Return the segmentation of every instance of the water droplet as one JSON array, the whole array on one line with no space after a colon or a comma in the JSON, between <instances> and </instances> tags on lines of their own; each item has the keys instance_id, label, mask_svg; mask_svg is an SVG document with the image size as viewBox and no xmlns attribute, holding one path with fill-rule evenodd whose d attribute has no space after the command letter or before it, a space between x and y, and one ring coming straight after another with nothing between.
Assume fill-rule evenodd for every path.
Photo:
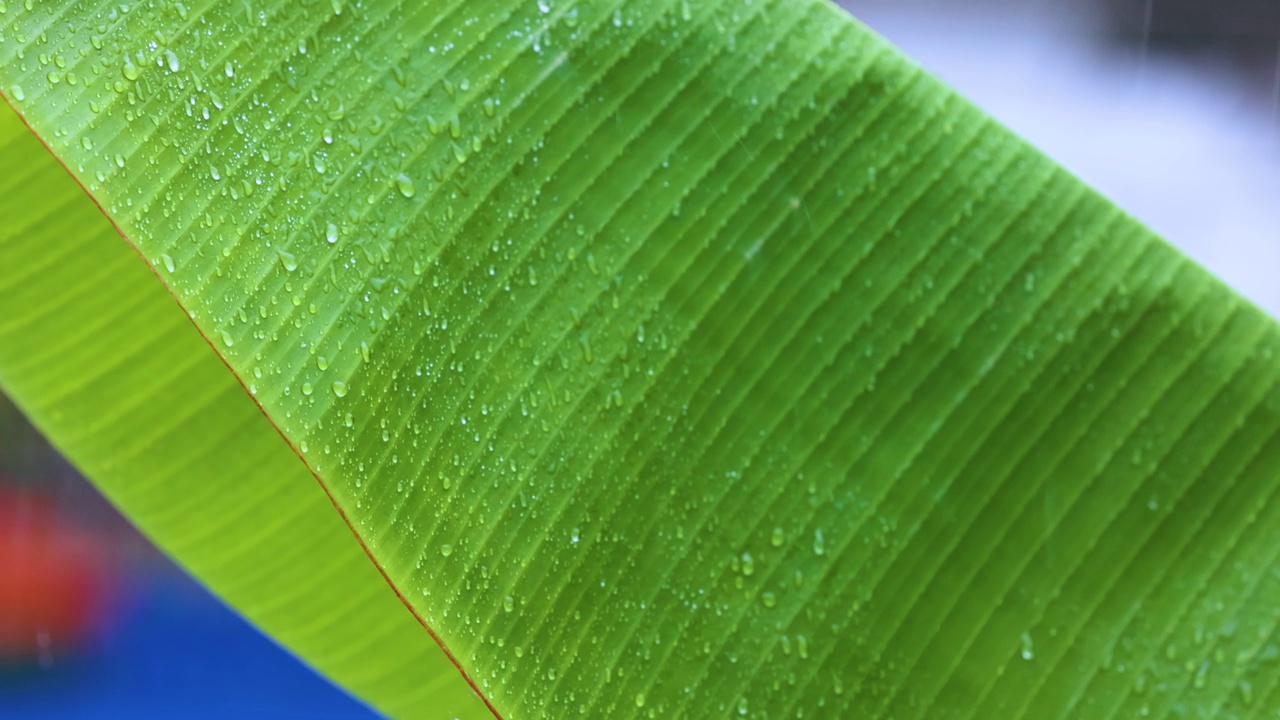
<instances>
[{"instance_id":1,"label":"water droplet","mask_svg":"<svg viewBox=\"0 0 1280 720\"><path fill-rule=\"evenodd\" d=\"M296 257L292 253L276 247L276 251L279 256L282 265L287 271L292 272L296 270L298 265Z\"/></svg>"},{"instance_id":2,"label":"water droplet","mask_svg":"<svg viewBox=\"0 0 1280 720\"><path fill-rule=\"evenodd\" d=\"M548 0L537 0L537 7L540 13L547 14L551 12L551 7Z\"/></svg>"},{"instance_id":3,"label":"water droplet","mask_svg":"<svg viewBox=\"0 0 1280 720\"><path fill-rule=\"evenodd\" d=\"M332 385L333 392L338 398L346 397L348 390L346 383L342 381L335 381Z\"/></svg>"},{"instance_id":4,"label":"water droplet","mask_svg":"<svg viewBox=\"0 0 1280 720\"><path fill-rule=\"evenodd\" d=\"M176 54L170 49L165 49L165 57L169 68L171 72L178 72L180 68L179 60Z\"/></svg>"},{"instance_id":5,"label":"water droplet","mask_svg":"<svg viewBox=\"0 0 1280 720\"><path fill-rule=\"evenodd\" d=\"M772 532L770 539L770 542L773 547L781 547L785 540L784 532L781 527L775 527Z\"/></svg>"},{"instance_id":6,"label":"water droplet","mask_svg":"<svg viewBox=\"0 0 1280 720\"><path fill-rule=\"evenodd\" d=\"M164 266L169 273L173 273L175 271L176 267L174 259L169 254L162 254L161 259Z\"/></svg>"},{"instance_id":7,"label":"water droplet","mask_svg":"<svg viewBox=\"0 0 1280 720\"><path fill-rule=\"evenodd\" d=\"M513 612L515 604L514 599L511 595L506 595L503 600L503 608L505 612Z\"/></svg>"},{"instance_id":8,"label":"water droplet","mask_svg":"<svg viewBox=\"0 0 1280 720\"><path fill-rule=\"evenodd\" d=\"M333 223L328 223L326 230L326 239L329 244L335 244L338 240L338 227Z\"/></svg>"},{"instance_id":9,"label":"water droplet","mask_svg":"<svg viewBox=\"0 0 1280 720\"><path fill-rule=\"evenodd\" d=\"M776 594L770 591L765 591L761 596L762 604L767 608L774 608L777 604L777 599Z\"/></svg>"},{"instance_id":10,"label":"water droplet","mask_svg":"<svg viewBox=\"0 0 1280 720\"><path fill-rule=\"evenodd\" d=\"M224 67L224 72L228 78L233 78L235 74L234 68L231 62L227 61Z\"/></svg>"},{"instance_id":11,"label":"water droplet","mask_svg":"<svg viewBox=\"0 0 1280 720\"><path fill-rule=\"evenodd\" d=\"M313 394L314 390L312 383L304 383L301 387L302 392L305 396L309 396Z\"/></svg>"},{"instance_id":12,"label":"water droplet","mask_svg":"<svg viewBox=\"0 0 1280 720\"><path fill-rule=\"evenodd\" d=\"M1203 689L1207 684L1207 678L1209 670L1211 666L1209 662L1202 663L1196 671L1193 680L1193 687L1197 689Z\"/></svg>"},{"instance_id":13,"label":"water droplet","mask_svg":"<svg viewBox=\"0 0 1280 720\"><path fill-rule=\"evenodd\" d=\"M440 546L440 553L445 557L449 557L453 552L453 547L450 543L445 543Z\"/></svg>"},{"instance_id":14,"label":"water droplet","mask_svg":"<svg viewBox=\"0 0 1280 720\"><path fill-rule=\"evenodd\" d=\"M646 699L644 693L636 693L634 700L636 707L644 707Z\"/></svg>"},{"instance_id":15,"label":"water droplet","mask_svg":"<svg viewBox=\"0 0 1280 720\"><path fill-rule=\"evenodd\" d=\"M225 346L230 347L234 345L234 341L230 333L225 330L220 331L221 338Z\"/></svg>"},{"instance_id":16,"label":"water droplet","mask_svg":"<svg viewBox=\"0 0 1280 720\"><path fill-rule=\"evenodd\" d=\"M817 528L814 533L813 548L814 554L818 556L825 556L825 542L822 530Z\"/></svg>"},{"instance_id":17,"label":"water droplet","mask_svg":"<svg viewBox=\"0 0 1280 720\"><path fill-rule=\"evenodd\" d=\"M401 173L396 176L395 181L396 187L404 198L412 198L416 192L413 180L406 173Z\"/></svg>"},{"instance_id":18,"label":"water droplet","mask_svg":"<svg viewBox=\"0 0 1280 720\"><path fill-rule=\"evenodd\" d=\"M139 72L137 66L132 61L130 57L126 55L122 68L122 73L125 78L131 81L135 80L139 77Z\"/></svg>"},{"instance_id":19,"label":"water droplet","mask_svg":"<svg viewBox=\"0 0 1280 720\"><path fill-rule=\"evenodd\" d=\"M11 94L14 100L20 102L25 100L25 93L23 89L20 85L13 85L11 88Z\"/></svg>"},{"instance_id":20,"label":"water droplet","mask_svg":"<svg viewBox=\"0 0 1280 720\"><path fill-rule=\"evenodd\" d=\"M744 576L750 576L754 574L755 567L754 566L754 561L750 553L744 552L741 557L741 571Z\"/></svg>"},{"instance_id":21,"label":"water droplet","mask_svg":"<svg viewBox=\"0 0 1280 720\"><path fill-rule=\"evenodd\" d=\"M1023 632L1020 637L1021 645L1020 655L1023 660L1029 661L1034 659L1034 649L1032 639L1028 632Z\"/></svg>"}]
</instances>

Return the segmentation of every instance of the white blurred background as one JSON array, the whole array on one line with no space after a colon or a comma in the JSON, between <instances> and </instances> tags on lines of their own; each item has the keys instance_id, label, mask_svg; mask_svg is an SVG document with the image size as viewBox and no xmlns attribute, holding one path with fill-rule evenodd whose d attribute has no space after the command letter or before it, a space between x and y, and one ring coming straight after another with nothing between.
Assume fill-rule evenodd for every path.
<instances>
[{"instance_id":1,"label":"white blurred background","mask_svg":"<svg viewBox=\"0 0 1280 720\"><path fill-rule=\"evenodd\" d=\"M1280 0L840 0L845 7L929 69L1227 281L1274 316L1280 317L1280 32Z\"/></svg>"}]
</instances>

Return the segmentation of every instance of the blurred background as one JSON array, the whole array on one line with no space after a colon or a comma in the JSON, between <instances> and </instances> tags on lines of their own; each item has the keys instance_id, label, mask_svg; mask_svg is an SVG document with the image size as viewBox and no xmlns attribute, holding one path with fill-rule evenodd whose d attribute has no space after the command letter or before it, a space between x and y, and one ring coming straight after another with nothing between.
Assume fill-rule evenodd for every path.
<instances>
[{"instance_id":1,"label":"blurred background","mask_svg":"<svg viewBox=\"0 0 1280 720\"><path fill-rule=\"evenodd\" d=\"M1280 267L1280 0L841 0L846 7L925 66L1279 317L1280 285L1272 279ZM0 718L141 718L146 717L367 718L373 714L306 668L223 606L141 538L0 396Z\"/></svg>"}]
</instances>

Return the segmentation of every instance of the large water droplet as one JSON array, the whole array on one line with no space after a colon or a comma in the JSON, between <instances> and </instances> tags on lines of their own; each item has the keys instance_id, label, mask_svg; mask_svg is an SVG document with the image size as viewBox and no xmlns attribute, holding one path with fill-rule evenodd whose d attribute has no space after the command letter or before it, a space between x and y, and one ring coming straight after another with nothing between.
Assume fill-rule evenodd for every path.
<instances>
[{"instance_id":1,"label":"large water droplet","mask_svg":"<svg viewBox=\"0 0 1280 720\"><path fill-rule=\"evenodd\" d=\"M296 270L298 266L296 257L291 253L277 247L276 251L279 256L282 265L287 271L292 272Z\"/></svg>"},{"instance_id":2,"label":"large water droplet","mask_svg":"<svg viewBox=\"0 0 1280 720\"><path fill-rule=\"evenodd\" d=\"M401 173L396 176L395 181L396 186L400 193L406 198L412 198L416 191L413 180L406 173Z\"/></svg>"}]
</instances>

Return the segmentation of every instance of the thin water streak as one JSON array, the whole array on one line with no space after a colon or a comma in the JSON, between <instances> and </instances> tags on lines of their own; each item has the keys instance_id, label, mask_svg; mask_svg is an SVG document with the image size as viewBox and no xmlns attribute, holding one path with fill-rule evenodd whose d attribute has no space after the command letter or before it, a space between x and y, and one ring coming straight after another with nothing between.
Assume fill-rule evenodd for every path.
<instances>
[{"instance_id":1,"label":"thin water streak","mask_svg":"<svg viewBox=\"0 0 1280 720\"><path fill-rule=\"evenodd\" d=\"M1276 49L1276 61L1273 81L1271 111L1270 116L1270 130L1274 141L1280 146L1280 39L1278 39Z\"/></svg>"},{"instance_id":2,"label":"thin water streak","mask_svg":"<svg viewBox=\"0 0 1280 720\"><path fill-rule=\"evenodd\" d=\"M1135 83L1139 89L1143 86L1145 78L1146 68L1149 53L1154 11L1154 0L1145 0L1144 5L1139 58L1136 72Z\"/></svg>"}]
</instances>

